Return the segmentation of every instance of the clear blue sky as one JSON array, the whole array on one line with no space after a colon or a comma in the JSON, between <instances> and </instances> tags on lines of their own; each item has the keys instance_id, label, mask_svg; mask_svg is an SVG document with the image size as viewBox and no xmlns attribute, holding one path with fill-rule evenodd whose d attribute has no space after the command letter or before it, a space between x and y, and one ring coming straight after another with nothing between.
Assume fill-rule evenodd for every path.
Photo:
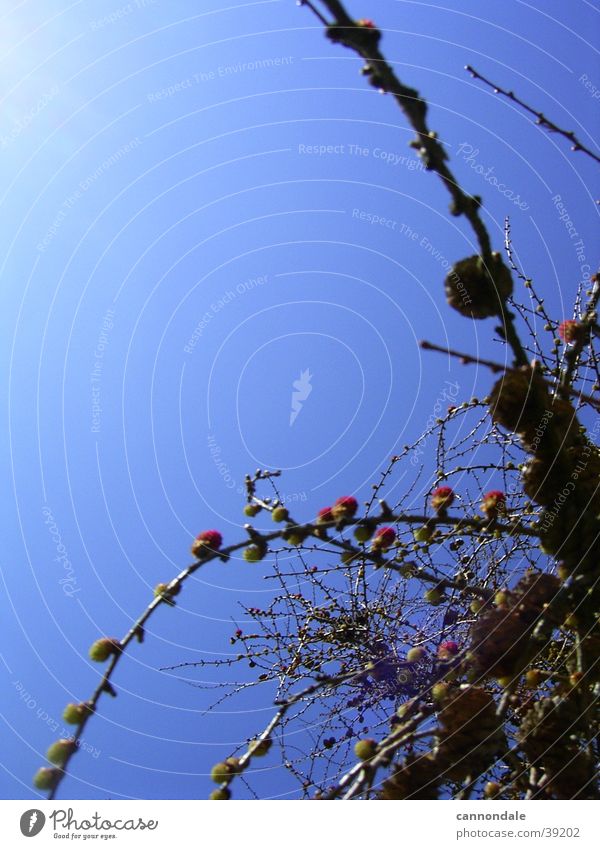
<instances>
[{"instance_id":1,"label":"clear blue sky","mask_svg":"<svg viewBox=\"0 0 600 849\"><path fill-rule=\"evenodd\" d=\"M232 4L157 0L32 0L3 9L0 29L2 270L1 350L3 590L0 596L3 747L0 793L5 798L34 798L30 782L56 732L65 702L87 698L101 671L87 660L88 644L104 633L121 636L146 604L157 581L168 580L188 561L191 538L204 528L219 527L228 543L240 538L243 477L258 466L286 469L281 487L302 519L345 492L365 496L387 458L422 431L446 380L458 381L464 400L489 385L488 377L417 349L418 338L501 356L490 344L492 322L471 323L446 309L443 292L444 263L476 252L465 221L447 216L448 197L437 179L416 166L409 128L394 103L365 84L357 57L325 40L313 15L290 0ZM504 216L510 215L517 254L558 317L567 316L585 264L597 268L598 168L465 74L466 63L533 103L591 145L599 132L598 5L584 0L403 2L351 0L350 13L374 18L385 33L382 47L403 80L428 98L430 125L439 132L465 188L480 195L496 248L501 249ZM206 570L188 585L176 611L164 608L152 620L145 645L133 647L116 674L117 700L104 699L62 789L62 798L205 798L210 766L263 725L272 711L265 695L230 702L209 717L198 714L214 697L156 671L179 661L226 656L239 603L262 605L269 592L256 569L235 561ZM308 368L312 390L291 427L292 384ZM265 760L264 793L274 796L289 790L274 762ZM552 199L559 193L579 236L572 238ZM581 264L574 243L580 239L587 260ZM490 183L490 174L506 187L505 195Z\"/></svg>"}]
</instances>

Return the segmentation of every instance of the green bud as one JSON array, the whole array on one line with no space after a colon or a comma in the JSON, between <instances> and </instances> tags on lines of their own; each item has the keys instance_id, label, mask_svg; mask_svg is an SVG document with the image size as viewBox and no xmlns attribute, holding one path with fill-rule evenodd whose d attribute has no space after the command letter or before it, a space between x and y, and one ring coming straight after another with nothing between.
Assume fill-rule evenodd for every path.
<instances>
[{"instance_id":1,"label":"green bud","mask_svg":"<svg viewBox=\"0 0 600 849\"><path fill-rule=\"evenodd\" d=\"M83 702L78 704L72 703L67 704L63 712L63 718L66 723L76 725L80 725L84 718L93 712L93 708L88 703Z\"/></svg>"},{"instance_id":2,"label":"green bud","mask_svg":"<svg viewBox=\"0 0 600 849\"><path fill-rule=\"evenodd\" d=\"M36 788L40 790L49 790L53 788L58 777L58 771L52 768L44 767L37 771L33 779L33 783Z\"/></svg>"},{"instance_id":3,"label":"green bud","mask_svg":"<svg viewBox=\"0 0 600 849\"><path fill-rule=\"evenodd\" d=\"M287 509L282 506L278 506L273 509L271 515L273 522L278 523L286 521L289 517L289 513Z\"/></svg>"},{"instance_id":4,"label":"green bud","mask_svg":"<svg viewBox=\"0 0 600 849\"><path fill-rule=\"evenodd\" d=\"M89 650L89 657L96 662L105 662L112 654L116 654L121 650L120 641L115 638L101 638L93 643Z\"/></svg>"},{"instance_id":5,"label":"green bud","mask_svg":"<svg viewBox=\"0 0 600 849\"><path fill-rule=\"evenodd\" d=\"M210 800L229 800L231 797L231 793L228 788L219 788L212 791L209 797Z\"/></svg>"},{"instance_id":6,"label":"green bud","mask_svg":"<svg viewBox=\"0 0 600 849\"><path fill-rule=\"evenodd\" d=\"M424 599L431 605L436 606L442 603L444 597L440 591L436 589L431 589L426 591L424 595Z\"/></svg>"},{"instance_id":7,"label":"green bud","mask_svg":"<svg viewBox=\"0 0 600 849\"><path fill-rule=\"evenodd\" d=\"M355 755L361 760L366 761L372 758L376 754L377 746L376 741L370 738L366 738L356 742L354 749Z\"/></svg>"},{"instance_id":8,"label":"green bud","mask_svg":"<svg viewBox=\"0 0 600 849\"><path fill-rule=\"evenodd\" d=\"M427 542L431 540L432 534L431 529L427 526L423 526L415 530L413 534L415 541L420 542Z\"/></svg>"},{"instance_id":9,"label":"green bud","mask_svg":"<svg viewBox=\"0 0 600 849\"><path fill-rule=\"evenodd\" d=\"M62 766L76 748L76 744L73 740L65 739L61 739L50 745L46 754L47 759L52 763L58 766Z\"/></svg>"},{"instance_id":10,"label":"green bud","mask_svg":"<svg viewBox=\"0 0 600 849\"><path fill-rule=\"evenodd\" d=\"M245 548L243 555L244 559L248 562L257 562L263 559L265 552L263 548L255 544L251 544Z\"/></svg>"},{"instance_id":11,"label":"green bud","mask_svg":"<svg viewBox=\"0 0 600 849\"><path fill-rule=\"evenodd\" d=\"M273 741L269 738L262 740L254 740L249 743L248 752L254 757L261 757L267 754L270 749Z\"/></svg>"},{"instance_id":12,"label":"green bud","mask_svg":"<svg viewBox=\"0 0 600 849\"><path fill-rule=\"evenodd\" d=\"M365 542L369 540L372 536L373 532L372 528L368 525L358 525L354 531L354 536L357 541L361 542Z\"/></svg>"}]
</instances>

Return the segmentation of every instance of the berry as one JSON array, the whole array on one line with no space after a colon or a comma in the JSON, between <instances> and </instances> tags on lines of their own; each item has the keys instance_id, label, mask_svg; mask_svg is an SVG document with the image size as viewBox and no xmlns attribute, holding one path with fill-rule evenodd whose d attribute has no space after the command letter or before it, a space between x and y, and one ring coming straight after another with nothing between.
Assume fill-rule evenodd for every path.
<instances>
[{"instance_id":1,"label":"berry","mask_svg":"<svg viewBox=\"0 0 600 849\"><path fill-rule=\"evenodd\" d=\"M479 613L483 606L483 602L479 599L474 599L469 606L470 611L475 614Z\"/></svg>"},{"instance_id":2,"label":"berry","mask_svg":"<svg viewBox=\"0 0 600 849\"><path fill-rule=\"evenodd\" d=\"M496 519L498 515L506 512L506 495L501 491L497 490L493 490L485 494L480 509L488 519Z\"/></svg>"},{"instance_id":3,"label":"berry","mask_svg":"<svg viewBox=\"0 0 600 849\"><path fill-rule=\"evenodd\" d=\"M75 725L79 725L85 717L92 713L93 709L89 703L83 702L77 704L71 703L67 704L63 712L63 718L66 723Z\"/></svg>"},{"instance_id":4,"label":"berry","mask_svg":"<svg viewBox=\"0 0 600 849\"><path fill-rule=\"evenodd\" d=\"M327 523L334 521L333 511L331 507L324 507L319 510L317 516L317 524Z\"/></svg>"},{"instance_id":5,"label":"berry","mask_svg":"<svg viewBox=\"0 0 600 849\"><path fill-rule=\"evenodd\" d=\"M353 496L343 496L336 500L331 510L334 519L337 521L353 518L358 509L358 502Z\"/></svg>"},{"instance_id":6,"label":"berry","mask_svg":"<svg viewBox=\"0 0 600 849\"><path fill-rule=\"evenodd\" d=\"M215 783L220 784L229 779L233 773L226 762L219 762L212 767L211 772L211 780Z\"/></svg>"},{"instance_id":7,"label":"berry","mask_svg":"<svg viewBox=\"0 0 600 849\"><path fill-rule=\"evenodd\" d=\"M251 544L245 548L243 555L244 559L248 562L257 562L263 559L265 553L264 548L260 546L255 544Z\"/></svg>"},{"instance_id":8,"label":"berry","mask_svg":"<svg viewBox=\"0 0 600 849\"><path fill-rule=\"evenodd\" d=\"M292 546L301 546L306 538L305 534L299 531L295 531L297 532L293 532L286 537L286 541Z\"/></svg>"},{"instance_id":9,"label":"berry","mask_svg":"<svg viewBox=\"0 0 600 849\"><path fill-rule=\"evenodd\" d=\"M36 788L42 790L48 790L52 789L57 779L59 774L57 770L52 768L44 767L37 771L33 779L33 783Z\"/></svg>"},{"instance_id":10,"label":"berry","mask_svg":"<svg viewBox=\"0 0 600 849\"><path fill-rule=\"evenodd\" d=\"M507 688L513 683L514 679L511 675L507 676L502 676L497 678L497 684L503 688Z\"/></svg>"},{"instance_id":11,"label":"berry","mask_svg":"<svg viewBox=\"0 0 600 849\"><path fill-rule=\"evenodd\" d=\"M369 19L360 19L356 21L357 26L359 26L371 29L375 29L376 27L373 21Z\"/></svg>"},{"instance_id":12,"label":"berry","mask_svg":"<svg viewBox=\"0 0 600 849\"><path fill-rule=\"evenodd\" d=\"M282 506L278 506L273 509L271 516L273 522L277 523L286 521L289 517L288 510Z\"/></svg>"},{"instance_id":13,"label":"berry","mask_svg":"<svg viewBox=\"0 0 600 849\"><path fill-rule=\"evenodd\" d=\"M538 686L544 679L543 673L537 669L532 669L527 672L525 676L525 680L528 687L534 688Z\"/></svg>"},{"instance_id":14,"label":"berry","mask_svg":"<svg viewBox=\"0 0 600 849\"><path fill-rule=\"evenodd\" d=\"M46 755L47 759L52 763L58 766L62 766L73 752L76 750L76 745L75 741L67 739L60 739L52 744L48 749Z\"/></svg>"},{"instance_id":15,"label":"berry","mask_svg":"<svg viewBox=\"0 0 600 849\"><path fill-rule=\"evenodd\" d=\"M109 638L105 637L98 640L93 643L89 650L89 658L96 662L104 662L113 654L118 654L121 650L120 640L113 638Z\"/></svg>"},{"instance_id":16,"label":"berry","mask_svg":"<svg viewBox=\"0 0 600 849\"><path fill-rule=\"evenodd\" d=\"M398 707L396 714L399 719L401 719L408 715L413 708L415 703L415 699L411 699Z\"/></svg>"},{"instance_id":17,"label":"berry","mask_svg":"<svg viewBox=\"0 0 600 849\"><path fill-rule=\"evenodd\" d=\"M431 495L431 505L437 513L445 513L448 507L450 507L455 498L454 490L447 486L441 486L434 490Z\"/></svg>"},{"instance_id":18,"label":"berry","mask_svg":"<svg viewBox=\"0 0 600 849\"><path fill-rule=\"evenodd\" d=\"M425 525L420 528L416 529L413 533L414 538L416 542L429 542L432 536L432 532L430 528Z\"/></svg>"},{"instance_id":19,"label":"berry","mask_svg":"<svg viewBox=\"0 0 600 849\"><path fill-rule=\"evenodd\" d=\"M493 781L486 782L484 789L484 796L487 798L492 798L497 797L501 790L501 787L498 783Z\"/></svg>"},{"instance_id":20,"label":"berry","mask_svg":"<svg viewBox=\"0 0 600 849\"><path fill-rule=\"evenodd\" d=\"M359 542L365 542L369 540L373 534L373 529L369 525L365 524L361 524L356 527L354 531L354 535L355 539Z\"/></svg>"},{"instance_id":21,"label":"berry","mask_svg":"<svg viewBox=\"0 0 600 849\"><path fill-rule=\"evenodd\" d=\"M177 595L178 595L181 589L180 583L169 589L169 583L160 583L156 585L154 592L154 597L161 597L168 600Z\"/></svg>"},{"instance_id":22,"label":"berry","mask_svg":"<svg viewBox=\"0 0 600 849\"><path fill-rule=\"evenodd\" d=\"M438 658L443 660L447 660L454 656L458 653L459 649L458 644L454 641L445 641L440 644L437 651Z\"/></svg>"},{"instance_id":23,"label":"berry","mask_svg":"<svg viewBox=\"0 0 600 849\"><path fill-rule=\"evenodd\" d=\"M509 598L507 591L503 590L499 590L494 597L494 604L499 607L503 607L507 605Z\"/></svg>"},{"instance_id":24,"label":"berry","mask_svg":"<svg viewBox=\"0 0 600 849\"><path fill-rule=\"evenodd\" d=\"M407 661L412 662L418 662L426 657L426 650L421 647L413 647L407 652L406 657Z\"/></svg>"},{"instance_id":25,"label":"berry","mask_svg":"<svg viewBox=\"0 0 600 849\"><path fill-rule=\"evenodd\" d=\"M228 788L219 788L212 791L209 797L210 800L229 800L231 797L231 793Z\"/></svg>"},{"instance_id":26,"label":"berry","mask_svg":"<svg viewBox=\"0 0 600 849\"><path fill-rule=\"evenodd\" d=\"M206 530L199 534L194 541L191 548L191 552L195 557L199 559L208 553L216 551L222 546L222 534L217 530Z\"/></svg>"},{"instance_id":27,"label":"berry","mask_svg":"<svg viewBox=\"0 0 600 849\"><path fill-rule=\"evenodd\" d=\"M439 605L443 600L443 594L439 590L435 589L430 589L425 592L424 597L425 601L434 606Z\"/></svg>"},{"instance_id":28,"label":"berry","mask_svg":"<svg viewBox=\"0 0 600 849\"><path fill-rule=\"evenodd\" d=\"M579 335L580 337L581 327L577 321L569 319L560 323L558 330L560 338L567 344L573 344L578 341Z\"/></svg>"},{"instance_id":29,"label":"berry","mask_svg":"<svg viewBox=\"0 0 600 849\"><path fill-rule=\"evenodd\" d=\"M261 757L267 754L270 749L273 741L269 738L267 738L263 740L254 740L250 742L248 749L249 753L254 757Z\"/></svg>"},{"instance_id":30,"label":"berry","mask_svg":"<svg viewBox=\"0 0 600 849\"><path fill-rule=\"evenodd\" d=\"M434 685L431 690L432 697L434 701L440 701L444 700L447 695L449 691L449 685L443 682L439 682Z\"/></svg>"},{"instance_id":31,"label":"berry","mask_svg":"<svg viewBox=\"0 0 600 849\"><path fill-rule=\"evenodd\" d=\"M377 746L376 741L370 738L366 738L356 742L354 749L355 756L364 761L371 759L376 754Z\"/></svg>"},{"instance_id":32,"label":"berry","mask_svg":"<svg viewBox=\"0 0 600 849\"><path fill-rule=\"evenodd\" d=\"M254 517L260 512L261 508L260 506L254 503L247 503L244 508L244 514L249 517Z\"/></svg>"},{"instance_id":33,"label":"berry","mask_svg":"<svg viewBox=\"0 0 600 849\"><path fill-rule=\"evenodd\" d=\"M396 541L397 537L395 530L391 527L382 527L377 531L373 540L372 548L375 549L386 550L393 546Z\"/></svg>"}]
</instances>

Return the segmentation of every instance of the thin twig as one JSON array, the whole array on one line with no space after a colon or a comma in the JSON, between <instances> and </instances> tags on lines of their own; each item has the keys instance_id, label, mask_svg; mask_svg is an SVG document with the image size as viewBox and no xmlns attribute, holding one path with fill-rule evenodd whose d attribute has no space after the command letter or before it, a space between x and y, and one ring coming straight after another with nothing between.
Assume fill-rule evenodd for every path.
<instances>
[{"instance_id":1,"label":"thin twig","mask_svg":"<svg viewBox=\"0 0 600 849\"><path fill-rule=\"evenodd\" d=\"M479 80L492 89L496 94L500 94L518 105L536 118L536 123L550 132L558 134L571 141L571 151L581 151L600 164L600 156L593 152L578 139L574 132L565 130L546 117L543 113L530 106L518 97L512 91L506 90L486 78L477 71L471 65L466 65L465 68L471 75L475 79Z\"/></svg>"}]
</instances>

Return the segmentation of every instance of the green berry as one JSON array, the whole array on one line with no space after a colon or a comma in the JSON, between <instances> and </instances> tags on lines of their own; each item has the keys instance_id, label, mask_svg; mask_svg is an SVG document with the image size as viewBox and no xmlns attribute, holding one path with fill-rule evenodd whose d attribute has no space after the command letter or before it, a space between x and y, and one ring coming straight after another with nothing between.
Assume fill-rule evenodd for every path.
<instances>
[{"instance_id":1,"label":"green berry","mask_svg":"<svg viewBox=\"0 0 600 849\"><path fill-rule=\"evenodd\" d=\"M33 783L36 788L42 790L48 790L52 789L58 777L58 771L52 768L44 767L37 771L33 779Z\"/></svg>"},{"instance_id":2,"label":"green berry","mask_svg":"<svg viewBox=\"0 0 600 849\"><path fill-rule=\"evenodd\" d=\"M220 784L229 779L232 775L232 771L225 762L219 762L212 767L211 772L211 780L216 783Z\"/></svg>"},{"instance_id":3,"label":"green berry","mask_svg":"<svg viewBox=\"0 0 600 849\"><path fill-rule=\"evenodd\" d=\"M273 741L269 738L262 740L254 740L249 743L248 752L254 757L261 757L266 755L270 749Z\"/></svg>"},{"instance_id":4,"label":"green berry","mask_svg":"<svg viewBox=\"0 0 600 849\"><path fill-rule=\"evenodd\" d=\"M409 650L406 655L406 659L410 662L417 662L421 660L426 656L426 652L424 648L420 647L414 647Z\"/></svg>"},{"instance_id":5,"label":"green berry","mask_svg":"<svg viewBox=\"0 0 600 849\"><path fill-rule=\"evenodd\" d=\"M75 725L79 725L87 715L88 716L93 710L88 703L83 702L78 704L72 703L67 704L63 712L63 718L66 723Z\"/></svg>"},{"instance_id":6,"label":"green berry","mask_svg":"<svg viewBox=\"0 0 600 849\"><path fill-rule=\"evenodd\" d=\"M373 530L367 525L358 525L354 531L354 536L357 541L361 542L365 542L369 540L372 536Z\"/></svg>"},{"instance_id":7,"label":"green berry","mask_svg":"<svg viewBox=\"0 0 600 849\"><path fill-rule=\"evenodd\" d=\"M73 752L76 748L76 744L73 740L61 739L50 745L46 754L47 759L52 763L58 766L62 766Z\"/></svg>"},{"instance_id":8,"label":"green berry","mask_svg":"<svg viewBox=\"0 0 600 849\"><path fill-rule=\"evenodd\" d=\"M287 538L287 542L292 546L300 546L304 543L305 538L304 534L300 533L291 533Z\"/></svg>"},{"instance_id":9,"label":"green berry","mask_svg":"<svg viewBox=\"0 0 600 849\"><path fill-rule=\"evenodd\" d=\"M170 600L173 597L179 594L181 587L179 584L169 590L169 583L160 583L155 586L154 592L154 597L160 597L166 600Z\"/></svg>"},{"instance_id":10,"label":"green berry","mask_svg":"<svg viewBox=\"0 0 600 849\"><path fill-rule=\"evenodd\" d=\"M442 603L444 596L439 590L435 589L430 589L425 592L424 597L425 601L434 606L436 606Z\"/></svg>"},{"instance_id":11,"label":"green berry","mask_svg":"<svg viewBox=\"0 0 600 849\"><path fill-rule=\"evenodd\" d=\"M287 509L283 506L279 506L274 508L271 515L273 522L278 523L286 521L289 517L289 513Z\"/></svg>"},{"instance_id":12,"label":"green berry","mask_svg":"<svg viewBox=\"0 0 600 849\"><path fill-rule=\"evenodd\" d=\"M260 512L261 508L258 504L250 503L245 505L244 510L245 515L249 517L254 517Z\"/></svg>"},{"instance_id":13,"label":"green berry","mask_svg":"<svg viewBox=\"0 0 600 849\"><path fill-rule=\"evenodd\" d=\"M243 555L244 559L248 562L257 562L263 559L264 555L264 551L263 548L255 544L250 544L244 551Z\"/></svg>"},{"instance_id":14,"label":"green berry","mask_svg":"<svg viewBox=\"0 0 600 849\"><path fill-rule=\"evenodd\" d=\"M432 534L431 529L427 526L423 526L415 530L413 534L415 541L420 542L427 542L431 540Z\"/></svg>"},{"instance_id":15,"label":"green berry","mask_svg":"<svg viewBox=\"0 0 600 849\"><path fill-rule=\"evenodd\" d=\"M209 797L210 800L229 800L231 797L231 792L226 788L219 788L212 791Z\"/></svg>"},{"instance_id":16,"label":"green berry","mask_svg":"<svg viewBox=\"0 0 600 849\"><path fill-rule=\"evenodd\" d=\"M437 702L444 700L448 693L449 689L449 685L443 682L440 682L435 684L432 688L431 692L433 700Z\"/></svg>"},{"instance_id":17,"label":"green berry","mask_svg":"<svg viewBox=\"0 0 600 849\"><path fill-rule=\"evenodd\" d=\"M354 749L355 755L361 760L366 761L372 758L376 754L377 746L376 741L370 738L366 738L356 742Z\"/></svg>"},{"instance_id":18,"label":"green berry","mask_svg":"<svg viewBox=\"0 0 600 849\"><path fill-rule=\"evenodd\" d=\"M101 638L93 643L89 650L89 657L96 662L103 662L107 660L111 654L116 654L121 650L120 641L115 638Z\"/></svg>"},{"instance_id":19,"label":"green berry","mask_svg":"<svg viewBox=\"0 0 600 849\"><path fill-rule=\"evenodd\" d=\"M471 612L475 614L479 613L483 606L483 602L479 599L474 599L469 606Z\"/></svg>"}]
</instances>

